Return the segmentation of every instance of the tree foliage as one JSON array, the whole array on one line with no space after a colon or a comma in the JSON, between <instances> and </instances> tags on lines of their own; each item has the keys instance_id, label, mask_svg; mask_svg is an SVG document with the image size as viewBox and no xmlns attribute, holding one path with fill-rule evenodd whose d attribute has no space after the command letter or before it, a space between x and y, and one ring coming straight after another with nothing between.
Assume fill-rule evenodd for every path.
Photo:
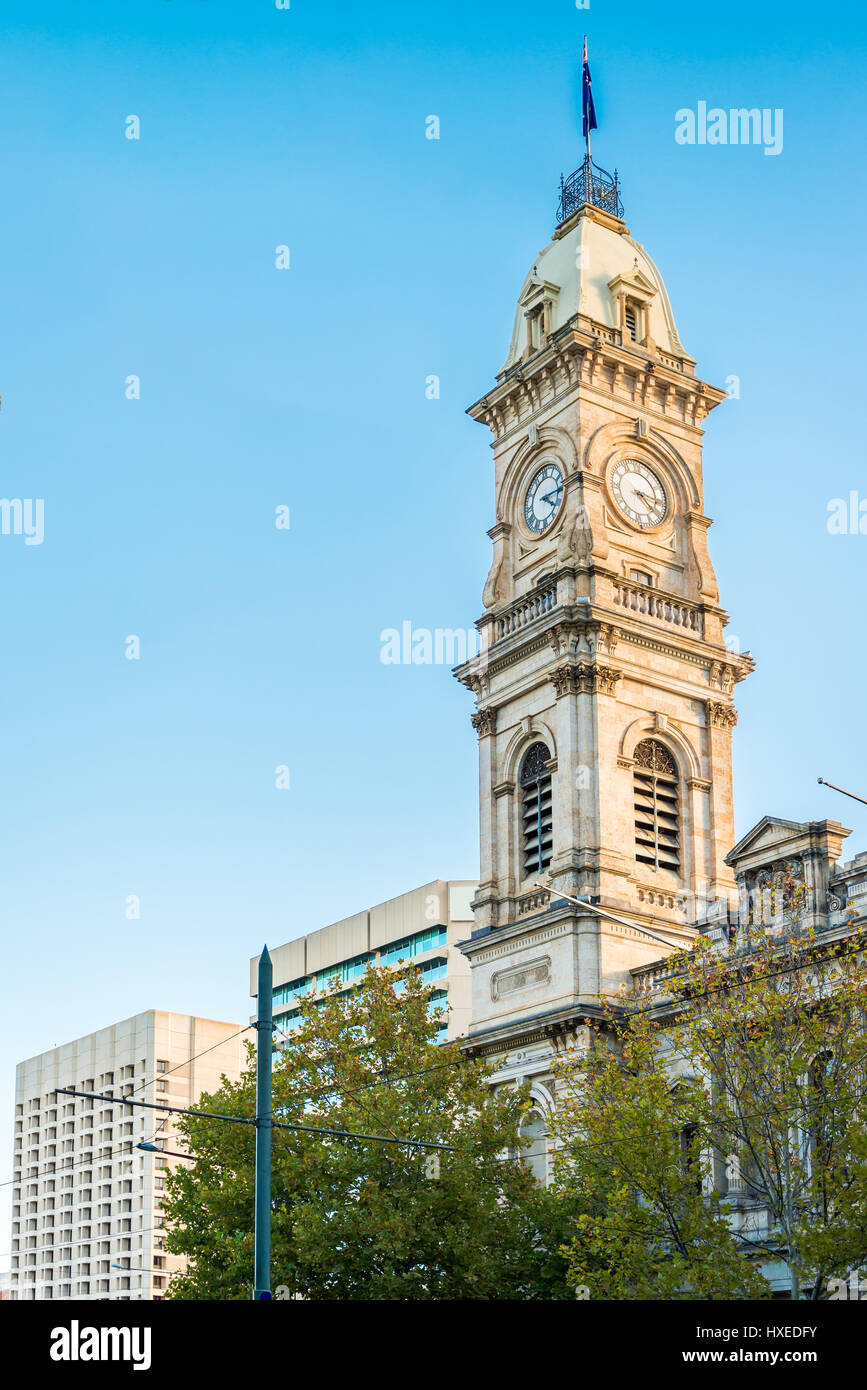
<instances>
[{"instance_id":1,"label":"tree foliage","mask_svg":"<svg viewBox=\"0 0 867 1390\"><path fill-rule=\"evenodd\" d=\"M428 988L413 967L400 972L370 967L353 992L301 999L301 1024L274 1056L274 1120L311 1127L446 1144L453 1150L438 1155L397 1145L275 1129L272 1190L273 1284L309 1299L571 1298L560 1247L567 1235L567 1208L537 1186L518 1158L516 1137L528 1104L526 1089L491 1092L486 1066L434 1041L439 1025ZM168 1296L175 1299L248 1299L253 1257L254 1137L252 1126L214 1121L195 1115L179 1124L196 1161L169 1176L165 1209L171 1223L169 1249L189 1256L188 1272L172 1279ZM252 1063L241 1079L202 1099L198 1108L247 1118L255 1114L255 1073Z\"/></svg>"},{"instance_id":2,"label":"tree foliage","mask_svg":"<svg viewBox=\"0 0 867 1390\"><path fill-rule=\"evenodd\" d=\"M624 1026L610 1004L603 1022L594 1029L592 1049L580 1060L574 1057L560 1061L557 1105L551 1123L557 1149L555 1160L556 1188L579 1210L567 1246L570 1284L588 1287L591 1299L625 1300L734 1299L768 1297L769 1289L756 1268L744 1255L728 1223L725 1208L709 1183L708 1163L694 1128L698 1086L688 1080L674 1086L658 1027L646 1014L632 1013Z\"/></svg>"},{"instance_id":3,"label":"tree foliage","mask_svg":"<svg viewBox=\"0 0 867 1390\"><path fill-rule=\"evenodd\" d=\"M782 926L744 929L731 950L712 946L705 938L668 961L665 997L625 997L607 1011L589 1056L560 1064L562 1099L553 1123L561 1148L558 1164L560 1186L578 1198L584 1212L568 1245L571 1280L592 1284L594 1270L615 1298L727 1298L768 1296L759 1268L785 1265L791 1297L828 1298L830 1281L867 1262L867 963L862 929L836 941L800 925L799 888L788 884L789 910Z\"/></svg>"},{"instance_id":4,"label":"tree foliage","mask_svg":"<svg viewBox=\"0 0 867 1390\"><path fill-rule=\"evenodd\" d=\"M704 1078L698 1114L705 1144L739 1167L746 1200L743 1236L787 1265L791 1297L827 1298L829 1281L867 1260L867 967L863 929L835 941L801 925L795 888L789 922L783 930L750 929L733 952L717 953L704 940L685 960L676 991L686 1020L676 1034L679 1065Z\"/></svg>"}]
</instances>

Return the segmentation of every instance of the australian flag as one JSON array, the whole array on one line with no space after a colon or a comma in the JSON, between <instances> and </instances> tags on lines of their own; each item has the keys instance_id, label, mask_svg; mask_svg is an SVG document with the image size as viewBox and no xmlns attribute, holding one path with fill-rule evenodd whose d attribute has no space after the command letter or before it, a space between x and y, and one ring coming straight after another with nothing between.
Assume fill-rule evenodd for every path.
<instances>
[{"instance_id":1,"label":"australian flag","mask_svg":"<svg viewBox=\"0 0 867 1390\"><path fill-rule=\"evenodd\" d=\"M582 104L583 116L582 129L585 139L590 131L597 128L597 123L591 85L591 77L588 60L587 49L587 41L585 36L584 43L582 69Z\"/></svg>"}]
</instances>

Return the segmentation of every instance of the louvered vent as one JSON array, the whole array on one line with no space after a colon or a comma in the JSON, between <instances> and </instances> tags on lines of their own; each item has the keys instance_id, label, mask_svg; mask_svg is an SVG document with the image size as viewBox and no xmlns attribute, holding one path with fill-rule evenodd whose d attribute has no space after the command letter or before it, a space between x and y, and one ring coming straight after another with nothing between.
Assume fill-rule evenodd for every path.
<instances>
[{"instance_id":1,"label":"louvered vent","mask_svg":"<svg viewBox=\"0 0 867 1390\"><path fill-rule=\"evenodd\" d=\"M525 878L541 873L548 865L552 857L553 829L551 776L547 764L551 756L547 747L541 742L531 745L522 763L520 775L524 868Z\"/></svg>"},{"instance_id":2,"label":"louvered vent","mask_svg":"<svg viewBox=\"0 0 867 1390\"><path fill-rule=\"evenodd\" d=\"M636 312L633 306L627 306L625 312L625 320L627 332L631 340L635 341L637 328L636 319Z\"/></svg>"},{"instance_id":3,"label":"louvered vent","mask_svg":"<svg viewBox=\"0 0 867 1390\"><path fill-rule=\"evenodd\" d=\"M677 764L668 749L654 740L647 739L638 744L634 754L634 791L636 858L640 862L680 874L680 838Z\"/></svg>"}]
</instances>

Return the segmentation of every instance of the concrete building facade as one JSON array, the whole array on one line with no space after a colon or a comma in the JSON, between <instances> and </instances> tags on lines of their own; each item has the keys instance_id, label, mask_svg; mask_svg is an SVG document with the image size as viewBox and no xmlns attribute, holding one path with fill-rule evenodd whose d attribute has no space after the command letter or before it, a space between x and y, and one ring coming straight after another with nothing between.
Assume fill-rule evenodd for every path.
<instances>
[{"instance_id":1,"label":"concrete building facade","mask_svg":"<svg viewBox=\"0 0 867 1390\"><path fill-rule=\"evenodd\" d=\"M473 918L471 904L478 882L437 880L269 951L274 967L274 1018L280 1033L290 1033L298 1018L299 999L308 993L329 991L336 983L348 989L363 975L368 964L388 966L412 961L420 968L424 981L436 987L432 1005L445 1015L439 1040L451 1040L466 1033L470 1020L470 970L458 944L468 935ZM256 998L258 957L250 961L250 993Z\"/></svg>"},{"instance_id":2,"label":"concrete building facade","mask_svg":"<svg viewBox=\"0 0 867 1390\"><path fill-rule=\"evenodd\" d=\"M237 1081L242 1067L242 1025L151 1010L19 1063L16 1075L12 1241L12 1296L17 1300L70 1299L160 1300L172 1274L184 1265L181 1258L168 1254L161 1199L167 1172L184 1160L136 1148L144 1140L166 1150L183 1149L173 1123L152 1110L57 1094L57 1086L104 1095L116 1101L126 1098L186 1107L219 1086L222 1073Z\"/></svg>"}]
</instances>

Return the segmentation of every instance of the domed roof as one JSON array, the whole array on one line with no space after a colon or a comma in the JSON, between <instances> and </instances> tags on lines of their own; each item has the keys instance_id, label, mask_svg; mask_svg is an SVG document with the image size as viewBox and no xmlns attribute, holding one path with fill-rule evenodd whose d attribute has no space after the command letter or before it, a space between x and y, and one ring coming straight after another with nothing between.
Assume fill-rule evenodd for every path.
<instances>
[{"instance_id":1,"label":"domed roof","mask_svg":"<svg viewBox=\"0 0 867 1390\"><path fill-rule=\"evenodd\" d=\"M543 295L551 305L548 332L555 333L577 314L617 331L621 327L619 297L632 293L647 307L649 336L658 350L693 361L681 345L666 287L657 266L642 245L629 235L627 226L619 219L586 204L558 228L551 242L540 252L521 289L509 353L503 371L515 365L525 355L527 307Z\"/></svg>"}]
</instances>

